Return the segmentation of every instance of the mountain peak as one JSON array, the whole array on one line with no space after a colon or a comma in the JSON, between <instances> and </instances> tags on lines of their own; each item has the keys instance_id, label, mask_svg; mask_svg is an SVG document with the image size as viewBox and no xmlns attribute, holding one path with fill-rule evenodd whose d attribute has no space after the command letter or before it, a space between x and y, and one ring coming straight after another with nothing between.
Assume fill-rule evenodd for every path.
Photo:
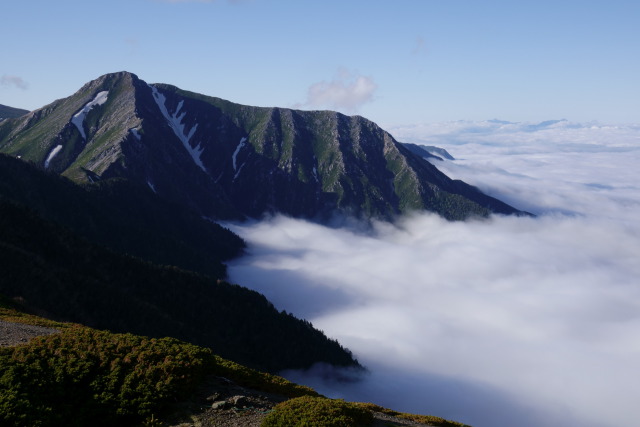
<instances>
[{"instance_id":1,"label":"mountain peak","mask_svg":"<svg viewBox=\"0 0 640 427\"><path fill-rule=\"evenodd\" d=\"M125 71L104 75L86 84L73 95L34 112L29 117L0 122L0 151L20 156L78 181L123 177L146 185L152 190L174 201L188 206L205 216L217 218L258 217L266 213L279 212L298 217L326 219L338 213L360 217L392 219L397 215L416 210L431 210L450 219L461 219L471 215L486 215L492 212L517 213L515 209L461 182L449 179L434 166L409 150L374 123L361 116L348 116L332 111L308 111L248 106L183 90L167 84L147 84L134 74Z\"/></svg>"},{"instance_id":2,"label":"mountain peak","mask_svg":"<svg viewBox=\"0 0 640 427\"><path fill-rule=\"evenodd\" d=\"M126 71L119 71L105 74L87 83L88 86L94 83L101 84L109 82L113 82L121 80L126 80L130 81L139 80L138 76L136 74Z\"/></svg>"}]
</instances>

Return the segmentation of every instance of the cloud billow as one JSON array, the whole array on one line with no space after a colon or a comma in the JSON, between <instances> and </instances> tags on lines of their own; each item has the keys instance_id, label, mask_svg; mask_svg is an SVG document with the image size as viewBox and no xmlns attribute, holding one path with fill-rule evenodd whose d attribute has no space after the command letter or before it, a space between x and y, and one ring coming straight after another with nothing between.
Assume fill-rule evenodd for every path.
<instances>
[{"instance_id":1,"label":"cloud billow","mask_svg":"<svg viewBox=\"0 0 640 427\"><path fill-rule=\"evenodd\" d=\"M365 104L373 101L375 92L378 86L371 77L353 73L345 69L340 69L334 78L330 81L323 81L312 84L308 90L306 102L301 106L316 108L329 108L337 110L343 110L351 113L356 112L359 108Z\"/></svg>"},{"instance_id":2,"label":"cloud billow","mask_svg":"<svg viewBox=\"0 0 640 427\"><path fill-rule=\"evenodd\" d=\"M14 87L19 89L24 90L28 89L28 83L18 76L12 75L2 75L0 78L0 85L8 87Z\"/></svg>"},{"instance_id":3,"label":"cloud billow","mask_svg":"<svg viewBox=\"0 0 640 427\"><path fill-rule=\"evenodd\" d=\"M464 222L448 222L432 214L414 215L392 225L380 222L371 233L330 228L300 220L278 217L251 225L234 226L250 243L249 255L235 262L229 270L233 280L263 292L280 308L306 318L347 347L370 369L370 374L357 383L328 382L326 372L288 372L289 377L309 384L332 397L372 401L398 410L439 415L477 426L508 426L579 425L583 427L632 425L636 418L636 373L640 371L640 263L640 181L636 166L640 160L639 127L580 126L566 123L537 129L522 126L501 137L497 128L462 143L458 132L438 132L440 142L459 160L443 163L453 175L466 176L477 182L489 181L491 189L511 195L514 202L525 202L541 216L537 218L501 217ZM422 136L428 140L435 134L422 130Z\"/></svg>"}]
</instances>

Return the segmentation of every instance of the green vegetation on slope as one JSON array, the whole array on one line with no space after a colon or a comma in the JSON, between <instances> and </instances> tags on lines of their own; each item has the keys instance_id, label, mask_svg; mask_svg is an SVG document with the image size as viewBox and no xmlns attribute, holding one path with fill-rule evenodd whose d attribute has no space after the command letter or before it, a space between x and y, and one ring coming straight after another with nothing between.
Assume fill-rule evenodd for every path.
<instances>
[{"instance_id":1,"label":"green vegetation on slope","mask_svg":"<svg viewBox=\"0 0 640 427\"><path fill-rule=\"evenodd\" d=\"M66 98L57 100L52 103L21 117L0 122L0 150L43 165L51 150L59 144L64 148L55 156L50 165L51 169L60 172L71 167L81 154L85 158L81 167L86 167L100 174L103 170L98 170L100 165L92 162L92 168L84 162L97 159L92 151L98 149L108 151L110 155L118 152L118 144L129 128L135 126L134 105L128 101L133 99L132 75L128 73L114 73L105 75L86 84L74 94ZM82 125L87 141L83 137L71 118L101 91L108 91L109 95L105 104L92 108L86 115ZM75 165L69 173L76 174L79 168ZM89 143L94 137L103 145Z\"/></svg>"},{"instance_id":2,"label":"green vegetation on slope","mask_svg":"<svg viewBox=\"0 0 640 427\"><path fill-rule=\"evenodd\" d=\"M373 411L404 419L441 427L459 427L464 425L437 417L401 413L369 403L353 403L323 397L310 388L292 383L281 377L257 371L217 356L210 350L169 338L156 339L128 334L119 334L91 329L80 325L53 321L15 310L16 305L0 294L0 320L57 328L61 333L34 338L28 344L0 349L0 424L10 426L85 426L136 425L167 416L176 408L175 404L186 399L209 376L226 378L241 386L268 393L274 393L291 399L276 406L263 422L263 426L371 426Z\"/></svg>"},{"instance_id":3,"label":"green vegetation on slope","mask_svg":"<svg viewBox=\"0 0 640 427\"><path fill-rule=\"evenodd\" d=\"M424 415L405 413L399 412L370 403L358 402L354 404L362 408L373 412L382 413L391 416L410 421L438 427L471 427L467 425L455 421L451 421L440 417L429 415Z\"/></svg>"},{"instance_id":4,"label":"green vegetation on slope","mask_svg":"<svg viewBox=\"0 0 640 427\"><path fill-rule=\"evenodd\" d=\"M170 338L155 339L129 334L116 334L76 325L49 321L13 310L0 302L0 319L56 327L62 331L58 334L34 338L28 344L0 349L0 424L10 426L47 426L51 425L84 426L136 425L153 415L160 415L171 409L171 404L188 397L207 375L223 376L245 386L290 397L318 394L311 389L294 384L280 377L252 370L214 355L210 350Z\"/></svg>"},{"instance_id":5,"label":"green vegetation on slope","mask_svg":"<svg viewBox=\"0 0 640 427\"><path fill-rule=\"evenodd\" d=\"M5 423L12 425L101 425L132 424L155 412L164 404L188 396L214 363L212 351L168 338L150 339L128 334L117 334L80 327L73 327L54 335L34 338L29 345L0 349L0 365L2 369L0 399L0 415Z\"/></svg>"},{"instance_id":6,"label":"green vegetation on slope","mask_svg":"<svg viewBox=\"0 0 640 427\"><path fill-rule=\"evenodd\" d=\"M290 399L277 405L271 413L262 421L262 427L359 427L372 425L373 419L373 413L380 413L400 419L437 427L470 427L461 423L434 416L403 413L391 410L371 403L347 402L341 399L331 399L321 396L307 395Z\"/></svg>"},{"instance_id":7,"label":"green vegetation on slope","mask_svg":"<svg viewBox=\"0 0 640 427\"><path fill-rule=\"evenodd\" d=\"M328 399L323 397L303 396L279 403L262 423L262 427L279 427L296 426L319 427L350 427L369 426L373 421L373 416L370 411L356 404L340 400Z\"/></svg>"}]
</instances>

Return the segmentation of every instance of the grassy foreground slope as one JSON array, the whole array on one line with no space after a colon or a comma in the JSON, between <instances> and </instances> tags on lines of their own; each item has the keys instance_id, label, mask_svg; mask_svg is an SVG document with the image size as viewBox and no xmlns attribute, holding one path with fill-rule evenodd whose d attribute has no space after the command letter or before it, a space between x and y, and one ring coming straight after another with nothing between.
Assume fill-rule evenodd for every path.
<instances>
[{"instance_id":1,"label":"grassy foreground slope","mask_svg":"<svg viewBox=\"0 0 640 427\"><path fill-rule=\"evenodd\" d=\"M13 347L0 348L0 425L13 426L93 426L164 425L162 420L175 410L175 404L188 398L205 379L211 377L222 377L244 387L284 396L286 400L276 406L263 419L262 426L371 426L374 420L374 412L396 416L400 420L409 420L427 425L446 427L464 426L462 424L431 416L403 414L368 403L354 403L322 397L310 388L294 384L280 377L253 370L215 355L211 350L170 338L151 338L129 334L119 334L97 330L76 324L53 321L21 312L0 295L0 320L57 328L61 333L33 338L29 343Z\"/></svg>"},{"instance_id":2,"label":"grassy foreground slope","mask_svg":"<svg viewBox=\"0 0 640 427\"><path fill-rule=\"evenodd\" d=\"M154 415L162 415L174 403L189 396L207 375L223 376L243 385L291 397L318 394L309 388L296 385L276 376L255 371L215 355L211 350L170 338L151 338L129 334L117 334L106 331L101 331L75 324L52 321L20 312L0 302L0 320L59 328L60 334L36 337L27 344L13 347L0 348L0 425L15 426L36 426L59 425L75 426L98 425L135 425Z\"/></svg>"}]
</instances>

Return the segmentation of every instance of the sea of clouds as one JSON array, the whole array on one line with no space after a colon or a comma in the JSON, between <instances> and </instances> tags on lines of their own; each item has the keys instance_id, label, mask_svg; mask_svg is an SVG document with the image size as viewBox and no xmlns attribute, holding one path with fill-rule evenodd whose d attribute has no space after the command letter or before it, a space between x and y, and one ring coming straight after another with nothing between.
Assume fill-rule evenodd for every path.
<instances>
[{"instance_id":1,"label":"sea of clouds","mask_svg":"<svg viewBox=\"0 0 640 427\"><path fill-rule=\"evenodd\" d=\"M488 121L484 122L455 122L399 127L389 129L399 141L444 147L457 160L433 161L445 174L465 181L537 217L495 217L452 223L430 214L418 214L401 219L397 224L376 223L371 231L330 227L279 216L255 223L231 226L249 242L248 254L230 265L230 279L264 293L277 307L304 318L351 350L369 372L351 374L359 381L347 381L327 367L283 373L287 378L306 384L331 397L373 402L402 411L437 415L479 427L568 425L583 427L636 425L640 364L640 125L609 125L554 121L537 124Z\"/></svg>"}]
</instances>

